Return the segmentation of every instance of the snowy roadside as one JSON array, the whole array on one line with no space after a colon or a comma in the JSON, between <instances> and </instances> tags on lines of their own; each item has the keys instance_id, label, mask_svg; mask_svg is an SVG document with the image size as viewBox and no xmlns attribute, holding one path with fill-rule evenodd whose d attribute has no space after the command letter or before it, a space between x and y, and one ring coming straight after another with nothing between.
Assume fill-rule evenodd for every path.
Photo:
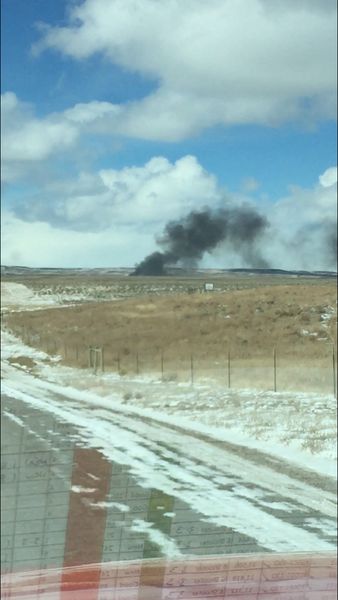
<instances>
[{"instance_id":1,"label":"snowy roadside","mask_svg":"<svg viewBox=\"0 0 338 600\"><path fill-rule=\"evenodd\" d=\"M23 394L26 388L32 394L36 391L40 397L44 388L62 394L67 388L67 397L82 401L84 408L100 407L154 419L162 423L183 428L188 432L205 435L212 439L256 449L302 468L310 469L323 475L336 476L336 403L334 397L315 394L258 392L254 390L228 390L211 381L198 382L193 386L171 382L163 382L156 378L141 376L128 378L109 373L95 375L90 372L61 366L57 358L53 359L43 352L30 348L5 330L2 334L2 388L8 392Z\"/></svg>"},{"instance_id":2,"label":"snowy roadside","mask_svg":"<svg viewBox=\"0 0 338 600\"><path fill-rule=\"evenodd\" d=\"M1 312L8 312L18 310L35 310L41 308L48 308L57 305L55 298L42 297L36 294L26 286L22 284L11 282L9 283L1 282Z\"/></svg>"}]
</instances>

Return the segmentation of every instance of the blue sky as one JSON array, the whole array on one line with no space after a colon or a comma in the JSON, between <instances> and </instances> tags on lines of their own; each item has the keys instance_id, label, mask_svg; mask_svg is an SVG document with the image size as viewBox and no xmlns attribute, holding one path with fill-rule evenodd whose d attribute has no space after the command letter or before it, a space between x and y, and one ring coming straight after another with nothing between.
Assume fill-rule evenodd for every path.
<instances>
[{"instance_id":1,"label":"blue sky","mask_svg":"<svg viewBox=\"0 0 338 600\"><path fill-rule=\"evenodd\" d=\"M207 205L215 209L227 202L252 204L270 220L274 243L272 266L289 268L332 267L323 242L327 229L335 222L336 109L336 53L335 2L330 0L284 0L273 5L266 0L188 0L184 2L144 0L2 0L3 231L6 242L3 249L3 262L48 266L122 266L135 263L156 247L155 239L167 221ZM240 258L230 249L205 258L206 265L243 266ZM312 261L310 249L315 243L304 232L316 230L317 263ZM290 252L291 231L298 239L298 251ZM290 213L297 215L297 224L288 222Z\"/></svg>"}]
</instances>

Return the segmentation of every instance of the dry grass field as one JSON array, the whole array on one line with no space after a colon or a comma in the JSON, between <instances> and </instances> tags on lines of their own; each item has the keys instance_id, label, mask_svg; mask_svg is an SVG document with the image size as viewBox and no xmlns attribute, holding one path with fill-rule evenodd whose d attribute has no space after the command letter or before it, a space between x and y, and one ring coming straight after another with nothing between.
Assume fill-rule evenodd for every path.
<instances>
[{"instance_id":1,"label":"dry grass field","mask_svg":"<svg viewBox=\"0 0 338 600\"><path fill-rule=\"evenodd\" d=\"M320 285L333 287L332 279L304 276L300 278L282 274L268 274L256 275L250 272L225 273L227 274L211 273L199 275L160 277L129 277L125 274L104 275L99 272L87 273L46 275L38 271L24 276L13 274L2 275L2 282L22 283L39 295L43 299L57 297L60 303L98 301L102 301L149 296L155 296L183 294L202 291L204 282L212 282L216 292L232 291L247 289L257 289L268 286L299 285L305 285L311 288Z\"/></svg>"},{"instance_id":2,"label":"dry grass field","mask_svg":"<svg viewBox=\"0 0 338 600\"><path fill-rule=\"evenodd\" d=\"M191 355L193 359L194 379L215 378L228 384L228 352L231 360L230 378L232 387L255 387L259 389L272 389L274 384L273 353L275 347L277 354L277 384L279 390L291 389L332 393L333 380L333 348L336 343L336 282L331 280L311 280L255 277L238 277L215 279L215 292L200 293L201 280L150 279L126 278L113 282L89 280L92 287L117 286L120 291L125 287L125 294L116 294L114 301L91 301L72 306L41 310L10 313L5 316L5 325L14 333L23 337L26 342L51 354L59 354L66 365L88 368L88 346L104 347L104 366L107 371L119 371L121 375L148 374L161 374L168 379L189 380L191 376ZM39 292L57 286L65 288L65 281L46 280L20 281Z\"/></svg>"}]
</instances>

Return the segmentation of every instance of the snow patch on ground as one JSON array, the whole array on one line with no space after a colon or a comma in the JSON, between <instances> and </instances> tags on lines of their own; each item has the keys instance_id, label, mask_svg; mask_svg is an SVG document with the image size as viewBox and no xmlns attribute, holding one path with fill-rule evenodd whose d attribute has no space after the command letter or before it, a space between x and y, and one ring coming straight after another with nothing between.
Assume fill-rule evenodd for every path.
<instances>
[{"instance_id":1,"label":"snow patch on ground","mask_svg":"<svg viewBox=\"0 0 338 600\"><path fill-rule=\"evenodd\" d=\"M23 284L14 282L1 282L1 304L2 310L12 311L13 310L34 310L39 308L43 308L57 306L66 306L82 304L88 302L96 302L113 301L118 299L119 293L116 297L116 286L102 285L91 286L85 285L61 286L42 286L37 292Z\"/></svg>"},{"instance_id":2,"label":"snow patch on ground","mask_svg":"<svg viewBox=\"0 0 338 600\"><path fill-rule=\"evenodd\" d=\"M113 408L114 404L140 415L155 418L162 422L200 433L219 441L225 441L257 449L300 466L334 477L336 473L337 440L336 402L333 396L303 393L278 393L249 390L227 390L213 382L198 383L193 387L188 384L172 382L166 383L151 377L136 377L127 379L116 374L95 375L89 372L46 362L48 355L25 345L11 334L3 332L2 339L3 379L15 387L19 369L15 369L6 361L16 356L28 356L35 360L34 374L41 379L34 382L37 387L47 388L54 384L61 394L67 389L68 398L81 399L84 407L92 405ZM128 401L123 400L128 394Z\"/></svg>"},{"instance_id":3,"label":"snow patch on ground","mask_svg":"<svg viewBox=\"0 0 338 600\"><path fill-rule=\"evenodd\" d=\"M165 555L169 558L176 558L182 556L182 554L175 542L169 537L162 532L157 529L153 529L153 523L149 522L139 519L134 519L131 526L131 530L135 532L144 533L148 535L150 541L154 543L160 547Z\"/></svg>"},{"instance_id":4,"label":"snow patch on ground","mask_svg":"<svg viewBox=\"0 0 338 600\"><path fill-rule=\"evenodd\" d=\"M1 282L1 310L5 311L9 311L14 309L18 309L22 310L36 308L45 308L56 304L55 299L54 298L42 297L37 294L26 286L22 284L11 282Z\"/></svg>"},{"instance_id":5,"label":"snow patch on ground","mask_svg":"<svg viewBox=\"0 0 338 600\"><path fill-rule=\"evenodd\" d=\"M71 490L72 491L76 493L94 493L96 490L96 488L87 488L82 486L72 485Z\"/></svg>"}]
</instances>

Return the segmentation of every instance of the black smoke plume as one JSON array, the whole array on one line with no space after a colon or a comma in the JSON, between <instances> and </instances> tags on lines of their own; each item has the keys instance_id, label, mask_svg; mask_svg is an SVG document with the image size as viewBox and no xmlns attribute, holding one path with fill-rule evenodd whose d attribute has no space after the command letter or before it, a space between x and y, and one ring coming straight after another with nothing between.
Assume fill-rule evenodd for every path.
<instances>
[{"instance_id":1,"label":"black smoke plume","mask_svg":"<svg viewBox=\"0 0 338 600\"><path fill-rule=\"evenodd\" d=\"M259 268L265 268L269 266L256 249L256 241L268 226L268 220L250 207L244 207L236 208L232 207L212 211L207 208L201 211L193 211L181 220L169 222L166 226L163 235L156 241L164 250L152 253L136 266L133 275L153 275L158 276L166 274L166 267L175 265L178 263L193 266L202 258L205 252L211 252L222 243L225 243L243 257L249 266Z\"/></svg>"},{"instance_id":2,"label":"black smoke plume","mask_svg":"<svg viewBox=\"0 0 338 600\"><path fill-rule=\"evenodd\" d=\"M327 227L326 240L327 247L328 253L328 257L330 265L336 269L337 267L337 228L336 224L331 224Z\"/></svg>"}]
</instances>

